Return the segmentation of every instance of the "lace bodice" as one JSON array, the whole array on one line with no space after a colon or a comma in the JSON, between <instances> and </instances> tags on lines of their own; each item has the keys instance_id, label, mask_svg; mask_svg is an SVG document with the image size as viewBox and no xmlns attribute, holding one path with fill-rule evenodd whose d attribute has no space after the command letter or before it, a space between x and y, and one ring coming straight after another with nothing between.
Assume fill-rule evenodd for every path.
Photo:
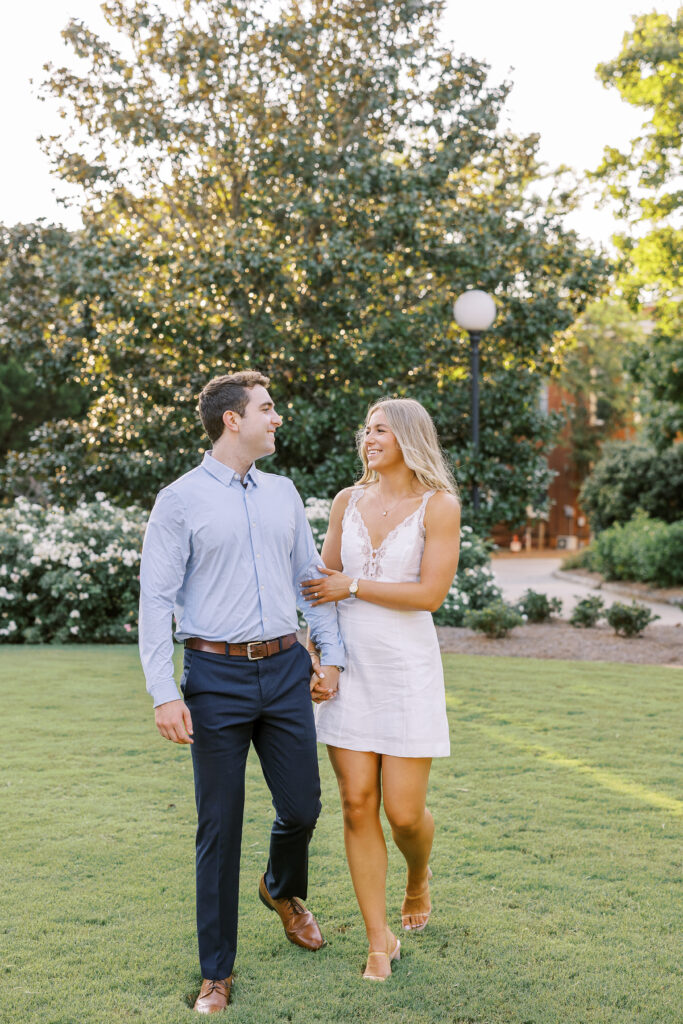
<instances>
[{"instance_id":1,"label":"lace bodice","mask_svg":"<svg viewBox=\"0 0 683 1024\"><path fill-rule=\"evenodd\" d=\"M353 490L343 518L341 555L344 573L354 576L391 582L419 582L425 534L424 517L428 500L435 493L432 489L424 494L420 506L393 528L377 548L373 548L368 530L357 505L366 488L358 487Z\"/></svg>"}]
</instances>

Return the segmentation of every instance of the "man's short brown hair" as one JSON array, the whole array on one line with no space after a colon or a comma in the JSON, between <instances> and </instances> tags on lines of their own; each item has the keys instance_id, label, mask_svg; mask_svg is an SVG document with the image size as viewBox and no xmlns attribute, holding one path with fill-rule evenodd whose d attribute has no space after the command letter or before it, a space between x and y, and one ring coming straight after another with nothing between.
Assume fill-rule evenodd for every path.
<instances>
[{"instance_id":1,"label":"man's short brown hair","mask_svg":"<svg viewBox=\"0 0 683 1024\"><path fill-rule=\"evenodd\" d=\"M222 375L214 378L207 383L200 394L198 406L200 419L205 430L212 442L218 441L224 430L223 416L226 411L231 410L243 416L249 401L249 391L258 385L268 388L271 379L257 371L248 370L226 375Z\"/></svg>"}]
</instances>

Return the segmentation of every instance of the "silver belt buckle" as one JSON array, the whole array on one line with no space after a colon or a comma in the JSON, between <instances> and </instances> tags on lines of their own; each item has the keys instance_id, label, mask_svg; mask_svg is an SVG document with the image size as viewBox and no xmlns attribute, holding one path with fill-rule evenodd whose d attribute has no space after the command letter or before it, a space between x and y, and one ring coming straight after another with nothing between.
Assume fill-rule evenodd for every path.
<instances>
[{"instance_id":1,"label":"silver belt buckle","mask_svg":"<svg viewBox=\"0 0 683 1024\"><path fill-rule=\"evenodd\" d=\"M255 641L247 643L247 656L248 660L253 661L262 660L267 656L264 654L256 656L252 656L251 650L252 646L265 643L263 641Z\"/></svg>"}]
</instances>

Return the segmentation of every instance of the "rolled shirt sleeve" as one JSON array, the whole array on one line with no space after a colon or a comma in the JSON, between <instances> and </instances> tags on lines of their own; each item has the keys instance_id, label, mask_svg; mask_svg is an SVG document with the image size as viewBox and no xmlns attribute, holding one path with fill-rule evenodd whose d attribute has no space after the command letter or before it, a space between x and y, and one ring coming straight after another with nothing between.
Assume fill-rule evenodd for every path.
<instances>
[{"instance_id":1,"label":"rolled shirt sleeve","mask_svg":"<svg viewBox=\"0 0 683 1024\"><path fill-rule=\"evenodd\" d=\"M167 488L159 493L149 520L143 545L140 574L139 639L140 654L148 691L152 696L155 707L180 698L174 677L172 623L174 607L182 587L190 554L190 531L182 501L178 494Z\"/></svg>"}]
</instances>

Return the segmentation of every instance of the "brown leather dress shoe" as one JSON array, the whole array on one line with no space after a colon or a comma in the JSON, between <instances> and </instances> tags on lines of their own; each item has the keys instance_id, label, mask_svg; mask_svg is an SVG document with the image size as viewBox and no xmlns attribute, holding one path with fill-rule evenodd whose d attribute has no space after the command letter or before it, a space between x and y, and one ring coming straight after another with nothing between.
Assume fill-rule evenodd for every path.
<instances>
[{"instance_id":1,"label":"brown leather dress shoe","mask_svg":"<svg viewBox=\"0 0 683 1024\"><path fill-rule=\"evenodd\" d=\"M222 980L214 980L204 979L198 996L194 1005L194 1011L203 1014L209 1014L218 1012L227 1008L230 998L232 975Z\"/></svg>"},{"instance_id":2,"label":"brown leather dress shoe","mask_svg":"<svg viewBox=\"0 0 683 1024\"><path fill-rule=\"evenodd\" d=\"M265 876L262 876L259 885L259 896L264 905L278 913L284 926L286 937L293 943L312 952L324 947L325 943L315 918L296 897L275 899L270 896L265 884Z\"/></svg>"}]
</instances>

